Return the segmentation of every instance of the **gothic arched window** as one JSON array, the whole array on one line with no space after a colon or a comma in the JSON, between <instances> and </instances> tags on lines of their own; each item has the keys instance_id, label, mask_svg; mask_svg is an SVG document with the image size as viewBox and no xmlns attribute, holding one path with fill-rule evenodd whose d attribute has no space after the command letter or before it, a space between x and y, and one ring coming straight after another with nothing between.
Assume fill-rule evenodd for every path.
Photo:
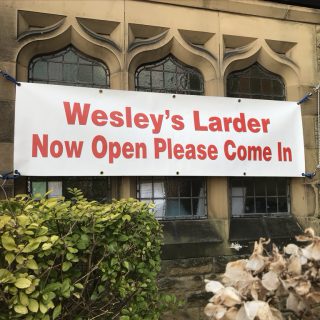
<instances>
[{"instance_id":1,"label":"gothic arched window","mask_svg":"<svg viewBox=\"0 0 320 320\"><path fill-rule=\"evenodd\" d=\"M137 70L135 76L135 87L137 91L145 91L158 92L182 94L200 95L204 95L204 82L201 73L196 69L186 65L179 61L174 56L170 55L160 61L140 66Z\"/></svg>"},{"instance_id":2,"label":"gothic arched window","mask_svg":"<svg viewBox=\"0 0 320 320\"><path fill-rule=\"evenodd\" d=\"M231 190L231 207L232 216L243 216L261 214L288 213L290 210L290 200L289 183L287 178L270 178L250 177L246 178L242 177L229 179ZM227 78L227 97L233 97L250 98L270 100L286 100L284 82L280 76L270 72L257 63L256 63L245 69L230 73Z\"/></svg>"},{"instance_id":3,"label":"gothic arched window","mask_svg":"<svg viewBox=\"0 0 320 320\"><path fill-rule=\"evenodd\" d=\"M101 62L85 55L71 45L64 49L55 53L38 56L32 59L29 66L28 82L76 86L102 88L109 88L109 69ZM84 194L89 200L106 201L111 200L111 184L110 177L30 177L28 190L33 194L44 194L51 189L50 197L60 196L63 195L68 196L67 189L76 187L82 190Z\"/></svg>"},{"instance_id":4,"label":"gothic arched window","mask_svg":"<svg viewBox=\"0 0 320 320\"><path fill-rule=\"evenodd\" d=\"M145 201L151 201L155 203L157 217L162 219L171 218L200 218L206 216L206 182L204 177L139 177L137 180L137 199ZM135 87L137 91L159 92L181 94L200 95L204 95L204 82L201 73L197 70L180 62L174 56L170 55L160 61L143 65L138 68L135 74Z\"/></svg>"},{"instance_id":5,"label":"gothic arched window","mask_svg":"<svg viewBox=\"0 0 320 320\"><path fill-rule=\"evenodd\" d=\"M273 73L267 70L257 63L256 63L245 69L239 71L235 71L229 74L227 80L227 97L253 98L257 99L274 100L286 100L285 91L285 86L284 82L280 76Z\"/></svg>"},{"instance_id":6,"label":"gothic arched window","mask_svg":"<svg viewBox=\"0 0 320 320\"><path fill-rule=\"evenodd\" d=\"M72 46L68 46L68 47L58 52L52 54L35 57L29 64L29 82L44 83L66 85L90 87L107 88L109 87L109 69L102 63L94 59L88 57L81 53Z\"/></svg>"}]
</instances>

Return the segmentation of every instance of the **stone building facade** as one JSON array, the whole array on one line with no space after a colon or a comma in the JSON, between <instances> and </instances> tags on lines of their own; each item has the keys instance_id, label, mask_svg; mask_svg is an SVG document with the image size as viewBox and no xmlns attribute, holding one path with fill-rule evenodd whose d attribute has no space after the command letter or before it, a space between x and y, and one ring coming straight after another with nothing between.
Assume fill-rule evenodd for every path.
<instances>
[{"instance_id":1,"label":"stone building facade","mask_svg":"<svg viewBox=\"0 0 320 320\"><path fill-rule=\"evenodd\" d=\"M319 84L320 60L320 10L259 0L211 0L74 0L36 1L2 0L0 4L0 69L22 82L37 82L117 89L193 94L211 96L224 96L297 101ZM8 196L15 194L57 188L57 193L63 193L67 186L74 185L84 188L90 198L103 199L133 197L158 201L162 211L158 214L164 226L163 269L160 281L163 290L173 292L187 301L183 311L168 318L203 319L202 310L206 297L203 293L203 278L215 276L223 271L225 263L237 255L249 252L251 243L260 236L269 237L280 244L286 242L303 228L311 225L319 231L319 172L312 178L238 178L225 177L167 178L123 177L77 179L56 177L46 178L22 177L14 181L7 181L4 187ZM7 172L13 169L15 85L0 77L0 172ZM314 173L319 162L318 116L317 91L301 106L304 134L306 171ZM174 199L181 209L183 201L196 204L201 210L192 211L194 204L186 205L189 211L176 210L168 205L171 199L168 190L173 187L179 190L179 196ZM238 253L230 248L232 242L239 242L244 248ZM146 186L153 188L152 196L145 195ZM162 192L157 197L155 190Z\"/></svg>"}]
</instances>

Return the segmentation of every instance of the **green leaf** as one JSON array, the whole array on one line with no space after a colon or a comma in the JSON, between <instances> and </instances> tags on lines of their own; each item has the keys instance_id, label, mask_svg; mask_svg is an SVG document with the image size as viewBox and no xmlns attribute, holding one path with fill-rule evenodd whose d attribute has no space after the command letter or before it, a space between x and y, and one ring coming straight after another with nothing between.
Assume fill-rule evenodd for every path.
<instances>
[{"instance_id":1,"label":"green leaf","mask_svg":"<svg viewBox=\"0 0 320 320\"><path fill-rule=\"evenodd\" d=\"M41 302L40 301L39 309L40 307L40 312L43 314L47 313L48 309L48 307Z\"/></svg>"},{"instance_id":2,"label":"green leaf","mask_svg":"<svg viewBox=\"0 0 320 320\"><path fill-rule=\"evenodd\" d=\"M56 290L61 288L61 283L57 282L53 283L51 283L46 286L43 291L43 293L47 293L49 292L56 291Z\"/></svg>"},{"instance_id":3,"label":"green leaf","mask_svg":"<svg viewBox=\"0 0 320 320\"><path fill-rule=\"evenodd\" d=\"M77 248L82 250L87 248L89 244L90 240L88 236L88 235L83 233L83 235L82 233L79 241L78 241L76 245L77 245Z\"/></svg>"},{"instance_id":4,"label":"green leaf","mask_svg":"<svg viewBox=\"0 0 320 320\"><path fill-rule=\"evenodd\" d=\"M124 242L128 240L128 236L127 236L123 234L118 238L120 240L118 241Z\"/></svg>"},{"instance_id":5,"label":"green leaf","mask_svg":"<svg viewBox=\"0 0 320 320\"><path fill-rule=\"evenodd\" d=\"M59 305L54 308L52 317L53 319L54 320L59 317L60 313L61 315L61 310L62 308L60 303Z\"/></svg>"},{"instance_id":6,"label":"green leaf","mask_svg":"<svg viewBox=\"0 0 320 320\"><path fill-rule=\"evenodd\" d=\"M26 259L24 256L20 255L19 254L16 258L17 263L19 264L23 264Z\"/></svg>"},{"instance_id":7,"label":"green leaf","mask_svg":"<svg viewBox=\"0 0 320 320\"><path fill-rule=\"evenodd\" d=\"M67 298L71 297L70 296L71 286L71 282L70 278L66 278L63 282L62 284L61 291L62 295Z\"/></svg>"},{"instance_id":8,"label":"green leaf","mask_svg":"<svg viewBox=\"0 0 320 320\"><path fill-rule=\"evenodd\" d=\"M39 309L39 304L37 300L31 298L29 299L29 303L28 307L31 312L37 313Z\"/></svg>"},{"instance_id":9,"label":"green leaf","mask_svg":"<svg viewBox=\"0 0 320 320\"><path fill-rule=\"evenodd\" d=\"M28 311L27 307L19 304L17 305L15 305L14 308L15 312L19 314L27 314L28 312Z\"/></svg>"},{"instance_id":10,"label":"green leaf","mask_svg":"<svg viewBox=\"0 0 320 320\"><path fill-rule=\"evenodd\" d=\"M35 239L31 239L28 244L22 251L24 253L29 253L36 250L36 248L37 250L40 244L40 242Z\"/></svg>"},{"instance_id":11,"label":"green leaf","mask_svg":"<svg viewBox=\"0 0 320 320\"><path fill-rule=\"evenodd\" d=\"M65 261L62 265L62 271L64 271L64 272L69 270L72 266L72 263L68 261Z\"/></svg>"},{"instance_id":12,"label":"green leaf","mask_svg":"<svg viewBox=\"0 0 320 320\"><path fill-rule=\"evenodd\" d=\"M67 260L72 260L75 256L71 253L68 252L66 255Z\"/></svg>"},{"instance_id":13,"label":"green leaf","mask_svg":"<svg viewBox=\"0 0 320 320\"><path fill-rule=\"evenodd\" d=\"M29 217L23 214L24 215L21 215L17 216L17 220L19 224L20 225L24 227L28 224L30 220Z\"/></svg>"},{"instance_id":14,"label":"green leaf","mask_svg":"<svg viewBox=\"0 0 320 320\"><path fill-rule=\"evenodd\" d=\"M130 317L125 315L123 316L122 316L118 319L121 320L130 320Z\"/></svg>"},{"instance_id":15,"label":"green leaf","mask_svg":"<svg viewBox=\"0 0 320 320\"><path fill-rule=\"evenodd\" d=\"M5 259L8 263L10 265L15 259L15 254L14 254L10 252L5 255Z\"/></svg>"},{"instance_id":16,"label":"green leaf","mask_svg":"<svg viewBox=\"0 0 320 320\"><path fill-rule=\"evenodd\" d=\"M0 269L0 283L11 283L15 281L15 277L14 276L11 272L6 269Z\"/></svg>"},{"instance_id":17,"label":"green leaf","mask_svg":"<svg viewBox=\"0 0 320 320\"><path fill-rule=\"evenodd\" d=\"M71 253L77 253L78 251L78 249L71 247L67 247L67 250Z\"/></svg>"},{"instance_id":18,"label":"green leaf","mask_svg":"<svg viewBox=\"0 0 320 320\"><path fill-rule=\"evenodd\" d=\"M17 249L17 247L14 239L10 236L6 235L2 235L1 239L2 241L2 246L8 251L16 251Z\"/></svg>"},{"instance_id":19,"label":"green leaf","mask_svg":"<svg viewBox=\"0 0 320 320\"><path fill-rule=\"evenodd\" d=\"M128 270L129 270L130 266L128 261L124 261L123 264L124 267Z\"/></svg>"},{"instance_id":20,"label":"green leaf","mask_svg":"<svg viewBox=\"0 0 320 320\"><path fill-rule=\"evenodd\" d=\"M57 241L59 238L59 236L55 235L54 235L50 237L50 241L53 243Z\"/></svg>"},{"instance_id":21,"label":"green leaf","mask_svg":"<svg viewBox=\"0 0 320 320\"><path fill-rule=\"evenodd\" d=\"M11 219L11 217L7 215L2 215L4 216L0 216L0 229L2 229Z\"/></svg>"},{"instance_id":22,"label":"green leaf","mask_svg":"<svg viewBox=\"0 0 320 320\"><path fill-rule=\"evenodd\" d=\"M24 289L30 287L31 285L31 281L29 279L25 278L19 278L14 282L16 283L14 283L16 287L20 289Z\"/></svg>"},{"instance_id":23,"label":"green leaf","mask_svg":"<svg viewBox=\"0 0 320 320\"><path fill-rule=\"evenodd\" d=\"M47 234L48 230L49 229L45 226L41 226L38 232L38 236L45 235L43 234Z\"/></svg>"},{"instance_id":24,"label":"green leaf","mask_svg":"<svg viewBox=\"0 0 320 320\"><path fill-rule=\"evenodd\" d=\"M37 262L33 259L29 259L31 260L27 260L26 265L27 268L33 270L37 270L39 269L38 266Z\"/></svg>"},{"instance_id":25,"label":"green leaf","mask_svg":"<svg viewBox=\"0 0 320 320\"><path fill-rule=\"evenodd\" d=\"M122 219L124 221L131 221L131 216L127 214L123 216Z\"/></svg>"},{"instance_id":26,"label":"green leaf","mask_svg":"<svg viewBox=\"0 0 320 320\"><path fill-rule=\"evenodd\" d=\"M45 250L43 251L50 249L51 248L53 244L51 243L44 243L42 246L42 250Z\"/></svg>"},{"instance_id":27,"label":"green leaf","mask_svg":"<svg viewBox=\"0 0 320 320\"><path fill-rule=\"evenodd\" d=\"M79 289L83 289L85 287L80 283L76 283L74 286Z\"/></svg>"},{"instance_id":28,"label":"green leaf","mask_svg":"<svg viewBox=\"0 0 320 320\"><path fill-rule=\"evenodd\" d=\"M28 306L29 304L29 299L27 295L22 291L19 291L19 299L21 304L25 306Z\"/></svg>"}]
</instances>

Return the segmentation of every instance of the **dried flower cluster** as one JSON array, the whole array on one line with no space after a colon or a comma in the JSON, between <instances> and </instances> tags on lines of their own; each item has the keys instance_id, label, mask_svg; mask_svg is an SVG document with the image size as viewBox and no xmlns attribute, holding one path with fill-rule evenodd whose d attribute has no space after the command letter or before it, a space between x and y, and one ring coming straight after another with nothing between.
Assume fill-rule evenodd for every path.
<instances>
[{"instance_id":1,"label":"dried flower cluster","mask_svg":"<svg viewBox=\"0 0 320 320\"><path fill-rule=\"evenodd\" d=\"M308 242L308 245L302 248L294 244L289 244L284 248L284 252L280 253L277 247L273 245L272 252L268 253L265 246L270 242L262 239L255 243L254 250L249 259L244 259L228 263L221 283L217 281L206 281L206 290L214 294L205 308L205 314L212 320L277 320L292 319L315 320L320 318L320 237L316 236L312 228L305 230L305 234L295 238L300 242Z\"/></svg>"}]
</instances>

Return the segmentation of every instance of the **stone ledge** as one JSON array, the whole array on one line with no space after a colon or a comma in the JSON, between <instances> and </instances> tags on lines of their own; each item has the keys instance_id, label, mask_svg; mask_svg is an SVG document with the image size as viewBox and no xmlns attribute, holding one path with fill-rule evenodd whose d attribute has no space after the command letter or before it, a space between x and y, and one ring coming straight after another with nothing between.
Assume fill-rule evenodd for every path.
<instances>
[{"instance_id":1,"label":"stone ledge","mask_svg":"<svg viewBox=\"0 0 320 320\"><path fill-rule=\"evenodd\" d=\"M209 257L214 255L214 246L222 243L222 239L218 232L214 222L207 220L183 220L165 221L161 222L163 227L164 239L164 244L162 248L162 259L166 260L177 259L201 257Z\"/></svg>"}]
</instances>

